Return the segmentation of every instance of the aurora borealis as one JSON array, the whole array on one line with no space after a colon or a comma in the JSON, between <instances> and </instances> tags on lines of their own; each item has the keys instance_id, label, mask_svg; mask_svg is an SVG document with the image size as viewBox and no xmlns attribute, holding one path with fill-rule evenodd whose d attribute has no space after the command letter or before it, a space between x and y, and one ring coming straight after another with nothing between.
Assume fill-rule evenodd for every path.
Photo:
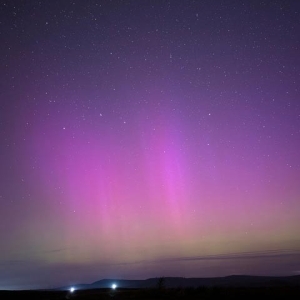
<instances>
[{"instance_id":1,"label":"aurora borealis","mask_svg":"<svg viewBox=\"0 0 300 300\"><path fill-rule=\"evenodd\" d=\"M300 100L299 96L300 60L299 52L300 8L298 1L248 1L244 0L192 1L118 0L108 1L36 1L11 0L1 2L0 145L0 289L53 287L93 281L103 278L122 278L129 279L162 276L207 277L238 274L255 275L294 275L300 273Z\"/></svg>"}]
</instances>

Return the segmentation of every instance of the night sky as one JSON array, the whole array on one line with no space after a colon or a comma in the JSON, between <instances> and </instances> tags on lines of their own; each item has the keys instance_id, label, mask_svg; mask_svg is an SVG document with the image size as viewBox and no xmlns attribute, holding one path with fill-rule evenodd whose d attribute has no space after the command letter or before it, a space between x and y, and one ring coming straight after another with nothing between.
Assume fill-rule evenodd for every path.
<instances>
[{"instance_id":1,"label":"night sky","mask_svg":"<svg viewBox=\"0 0 300 300\"><path fill-rule=\"evenodd\" d=\"M297 275L300 271L300 0L265 1L251 0L168 0L85 0L7 0L0 3L0 282L0 289L40 288L92 282L104 278L140 279L163 276L208 277L243 274L254 275Z\"/></svg>"}]
</instances>

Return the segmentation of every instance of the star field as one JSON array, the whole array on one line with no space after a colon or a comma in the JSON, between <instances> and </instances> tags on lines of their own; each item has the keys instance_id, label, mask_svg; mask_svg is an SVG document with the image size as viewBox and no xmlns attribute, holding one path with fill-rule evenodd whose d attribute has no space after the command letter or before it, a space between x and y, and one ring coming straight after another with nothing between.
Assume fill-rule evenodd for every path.
<instances>
[{"instance_id":1,"label":"star field","mask_svg":"<svg viewBox=\"0 0 300 300\"><path fill-rule=\"evenodd\" d=\"M127 0L101 1L27 1L13 0L0 3L0 166L0 289L53 287L93 281L103 278L144 278L162 276L207 277L238 274L255 275L294 275L300 273L300 241L299 237L300 213L300 101L299 97L300 59L299 53L300 3L291 0L259 1L176 1Z\"/></svg>"}]
</instances>

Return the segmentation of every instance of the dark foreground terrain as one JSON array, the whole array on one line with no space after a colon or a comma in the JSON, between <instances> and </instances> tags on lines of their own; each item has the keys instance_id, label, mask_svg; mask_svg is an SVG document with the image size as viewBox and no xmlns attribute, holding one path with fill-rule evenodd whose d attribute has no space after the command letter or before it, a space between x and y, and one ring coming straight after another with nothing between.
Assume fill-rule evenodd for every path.
<instances>
[{"instance_id":1,"label":"dark foreground terrain","mask_svg":"<svg viewBox=\"0 0 300 300\"><path fill-rule=\"evenodd\" d=\"M79 290L72 293L65 291L0 291L0 300L9 299L31 299L47 300L64 299L83 299L87 300L91 299L112 299L121 300L129 299L133 300L146 299L152 300L157 299L237 299L262 299L300 299L300 287L285 287L265 287L249 288L217 287L182 288L166 289L118 289L114 291L110 289Z\"/></svg>"}]
</instances>

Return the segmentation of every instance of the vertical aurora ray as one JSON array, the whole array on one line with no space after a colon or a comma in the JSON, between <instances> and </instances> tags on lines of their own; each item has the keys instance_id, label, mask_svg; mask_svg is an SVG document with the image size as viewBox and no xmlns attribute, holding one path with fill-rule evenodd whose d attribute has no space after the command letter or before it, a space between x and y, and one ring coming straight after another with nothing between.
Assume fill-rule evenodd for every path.
<instances>
[{"instance_id":1,"label":"vertical aurora ray","mask_svg":"<svg viewBox=\"0 0 300 300\"><path fill-rule=\"evenodd\" d=\"M109 2L99 5L94 1L33 1L6 1L0 10L3 42L0 48L2 63L0 70L0 241L5 241L0 248L0 281L9 286L21 284L28 287L58 286L78 282L90 282L107 277L140 278L161 276L212 276L238 274L292 275L299 270L300 158L299 56L297 50L299 42L299 6L294 0L282 5L260 1L236 1L235 6L196 1L172 1L160 4ZM249 253L256 257L251 259L244 253ZM286 250L295 251L288 257Z\"/></svg>"}]
</instances>

